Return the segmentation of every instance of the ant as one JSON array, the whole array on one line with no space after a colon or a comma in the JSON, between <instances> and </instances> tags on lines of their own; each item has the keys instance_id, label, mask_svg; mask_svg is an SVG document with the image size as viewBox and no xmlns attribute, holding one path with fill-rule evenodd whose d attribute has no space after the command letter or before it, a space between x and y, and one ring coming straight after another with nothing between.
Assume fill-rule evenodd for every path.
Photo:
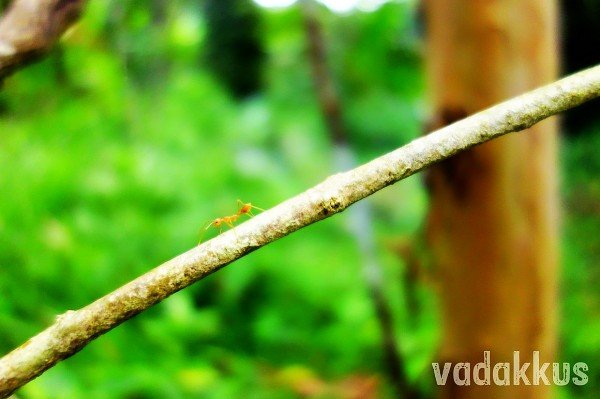
<instances>
[{"instance_id":1,"label":"ant","mask_svg":"<svg viewBox=\"0 0 600 399\"><path fill-rule=\"evenodd\" d=\"M211 227L219 228L219 234L222 234L223 224L233 229L238 219L244 214L250 217L254 216L252 209L256 209L261 211L265 211L262 208L252 205L252 203L245 203L239 199L237 201L238 206L240 206L237 213L229 216L220 217L215 219L205 226L200 239L200 243L205 232ZM235 235L235 229L234 232Z\"/></svg>"},{"instance_id":2,"label":"ant","mask_svg":"<svg viewBox=\"0 0 600 399\"><path fill-rule=\"evenodd\" d=\"M240 216L236 214L234 215L221 217L214 220L207 225L204 230L208 230L211 226L218 227L220 228L219 233L223 232L222 231L223 226L222 225L224 224L230 227L230 228L234 228L234 224Z\"/></svg>"},{"instance_id":3,"label":"ant","mask_svg":"<svg viewBox=\"0 0 600 399\"><path fill-rule=\"evenodd\" d=\"M242 215L243 214L249 215L249 217L253 217L255 215L252 213L252 209L256 209L261 211L265 211L265 210L259 207L252 205L252 203L245 203L239 199L238 199L236 204L241 205L241 206L238 211L237 215L238 217Z\"/></svg>"}]
</instances>

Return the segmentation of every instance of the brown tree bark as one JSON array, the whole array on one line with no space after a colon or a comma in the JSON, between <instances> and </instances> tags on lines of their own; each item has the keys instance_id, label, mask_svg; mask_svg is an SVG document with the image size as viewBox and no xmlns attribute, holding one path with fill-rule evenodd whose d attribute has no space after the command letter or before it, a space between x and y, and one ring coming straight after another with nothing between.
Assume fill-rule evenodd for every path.
<instances>
[{"instance_id":1,"label":"brown tree bark","mask_svg":"<svg viewBox=\"0 0 600 399\"><path fill-rule=\"evenodd\" d=\"M78 18L85 4L85 0L14 0L0 20L0 83L9 75L19 68L37 60L49 51L62 35Z\"/></svg>"},{"instance_id":2,"label":"brown tree bark","mask_svg":"<svg viewBox=\"0 0 600 399\"><path fill-rule=\"evenodd\" d=\"M557 327L557 222L558 216L556 155L557 128L555 119L544 121L521 134L504 137L448 159L431 170L429 178L432 200L428 223L428 238L433 249L439 280L444 332L440 355L441 362L482 362L484 351L491 350L491 363L513 362L513 351L520 351L520 362L531 362L533 351L539 351L543 363L554 359ZM531 88L555 80L557 73L557 8L554 0L492 0L484 1L462 0L428 0L425 5L428 24L428 75L435 115L434 127L446 125L499 101ZM551 396L551 387L515 385L511 374L511 386L478 386L471 380L471 386L455 386L450 372L447 385L441 387L441 398L545 398ZM552 380L551 365L547 377ZM531 382L531 366L527 373Z\"/></svg>"}]
</instances>

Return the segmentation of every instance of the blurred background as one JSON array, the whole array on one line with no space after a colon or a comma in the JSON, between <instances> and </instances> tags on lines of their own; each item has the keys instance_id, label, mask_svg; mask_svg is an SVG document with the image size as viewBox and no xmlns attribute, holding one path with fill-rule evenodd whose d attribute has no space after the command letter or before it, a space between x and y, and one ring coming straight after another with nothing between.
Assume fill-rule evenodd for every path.
<instances>
[{"instance_id":1,"label":"blurred background","mask_svg":"<svg viewBox=\"0 0 600 399\"><path fill-rule=\"evenodd\" d=\"M48 57L5 80L0 96L0 353L6 353L53 322L56 315L85 305L198 243L200 230L212 219L237 212L237 198L266 209L307 189L334 172L364 162L399 147L434 127L465 115L461 112L437 120L428 88L425 13L417 0L392 1L372 0L306 2L259 0L90 1L79 24L69 31ZM430 179L421 173L386 189L344 213L295 233L230 265L96 340L82 351L19 390L20 398L389 398L408 392L413 397L432 397L438 393L430 366L444 351L444 302L427 237ZM559 313L557 361L588 363L589 384L579 387L572 384L552 390L560 398L596 398L600 390L600 274L596 264L600 254L600 121L598 100L562 117L559 154L560 198L560 248L559 295L552 306ZM600 62L600 4L595 1L563 1L560 11L561 75ZM205 241L219 232L209 229Z\"/></svg>"}]
</instances>

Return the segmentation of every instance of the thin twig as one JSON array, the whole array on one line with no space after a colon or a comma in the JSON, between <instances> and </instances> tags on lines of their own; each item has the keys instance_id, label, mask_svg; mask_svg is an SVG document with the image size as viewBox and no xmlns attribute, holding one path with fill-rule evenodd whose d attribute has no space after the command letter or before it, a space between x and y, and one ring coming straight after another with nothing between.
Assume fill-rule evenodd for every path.
<instances>
[{"instance_id":1,"label":"thin twig","mask_svg":"<svg viewBox=\"0 0 600 399\"><path fill-rule=\"evenodd\" d=\"M8 354L0 360L0 398L4 398L60 361L76 353L92 340L171 295L225 266L237 259L301 228L342 211L352 204L433 164L471 147L509 133L525 129L550 116L600 96L600 66L596 66L507 101L415 140L407 145L350 171L333 175L314 187L236 227L236 235L229 231L178 256L80 310L68 312L58 317L54 324Z\"/></svg>"}]
</instances>

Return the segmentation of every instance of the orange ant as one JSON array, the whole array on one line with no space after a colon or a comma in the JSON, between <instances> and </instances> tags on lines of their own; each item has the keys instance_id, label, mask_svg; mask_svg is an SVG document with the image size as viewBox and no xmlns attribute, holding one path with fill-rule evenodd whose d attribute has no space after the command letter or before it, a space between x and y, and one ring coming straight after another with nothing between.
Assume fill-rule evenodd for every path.
<instances>
[{"instance_id":1,"label":"orange ant","mask_svg":"<svg viewBox=\"0 0 600 399\"><path fill-rule=\"evenodd\" d=\"M237 201L238 205L242 205L241 206L238 211L237 215L238 217L242 215L242 214L246 214L250 216L251 217L255 215L252 213L252 209L257 209L261 211L265 211L262 208L255 206L250 203L245 203L239 199Z\"/></svg>"},{"instance_id":2,"label":"orange ant","mask_svg":"<svg viewBox=\"0 0 600 399\"><path fill-rule=\"evenodd\" d=\"M223 224L224 224L234 230L235 235L235 224L240 217L245 214L249 216L249 217L253 217L252 209L256 209L264 211L262 208L255 206L250 203L245 203L238 199L237 201L238 205L241 205L237 213L233 215L217 218L207 224L203 231L201 236L200 241L201 242L205 232L211 227L219 228L219 234L222 234Z\"/></svg>"},{"instance_id":3,"label":"orange ant","mask_svg":"<svg viewBox=\"0 0 600 399\"><path fill-rule=\"evenodd\" d=\"M233 228L235 223L239 217L239 215L235 214L235 215L220 217L222 218L217 218L211 222L206 226L204 230L208 230L211 226L218 227L220 228L219 233L222 233L223 223L231 228Z\"/></svg>"}]
</instances>

